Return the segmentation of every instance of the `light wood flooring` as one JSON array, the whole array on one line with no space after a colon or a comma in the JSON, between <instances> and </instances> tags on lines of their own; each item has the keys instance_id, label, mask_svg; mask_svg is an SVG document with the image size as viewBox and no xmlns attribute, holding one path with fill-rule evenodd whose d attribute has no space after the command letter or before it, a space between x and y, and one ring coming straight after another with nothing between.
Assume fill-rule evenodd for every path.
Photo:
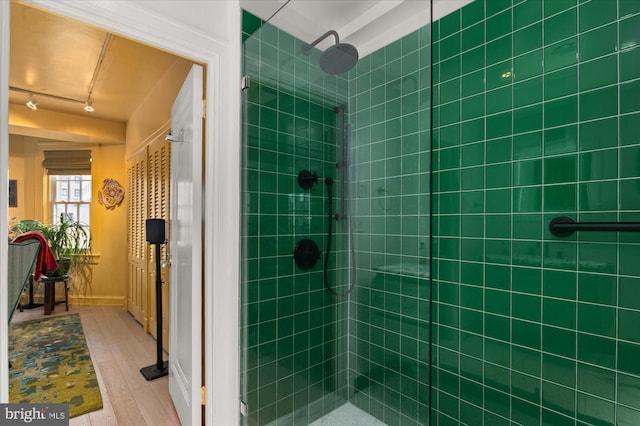
<instances>
[{"instance_id":1,"label":"light wood flooring","mask_svg":"<svg viewBox=\"0 0 640 426\"><path fill-rule=\"evenodd\" d=\"M100 306L70 306L67 313L62 305L57 305L52 315L63 315L74 312L79 313L91 356L97 375L103 400L103 409L70 419L70 426L83 426L87 425L100 426L116 425L123 426L171 426L180 424L168 391L168 376L147 382L138 370L143 367L156 363L156 342L152 336L145 333L141 325L129 314L120 307ZM20 312L16 310L12 322L44 317L42 307ZM164 360L168 359L165 352Z\"/></svg>"}]
</instances>

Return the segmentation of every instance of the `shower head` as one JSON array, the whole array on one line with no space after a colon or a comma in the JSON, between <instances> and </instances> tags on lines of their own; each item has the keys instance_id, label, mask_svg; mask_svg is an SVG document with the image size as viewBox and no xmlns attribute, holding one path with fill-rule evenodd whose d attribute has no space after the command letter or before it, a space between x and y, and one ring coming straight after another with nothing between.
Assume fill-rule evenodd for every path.
<instances>
[{"instance_id":1,"label":"shower head","mask_svg":"<svg viewBox=\"0 0 640 426\"><path fill-rule=\"evenodd\" d=\"M327 73L332 75L341 74L351 69L358 62L358 51L352 44L340 43L330 47L323 52L320 58L320 68Z\"/></svg>"},{"instance_id":2,"label":"shower head","mask_svg":"<svg viewBox=\"0 0 640 426\"><path fill-rule=\"evenodd\" d=\"M344 43L340 43L338 34L335 30L330 30L310 44L304 43L302 46L302 52L306 55L310 54L311 48L330 35L335 36L335 44L326 49L322 54L320 58L320 66L323 71L331 75L341 74L351 69L357 63L359 56L356 47L350 44Z\"/></svg>"}]
</instances>

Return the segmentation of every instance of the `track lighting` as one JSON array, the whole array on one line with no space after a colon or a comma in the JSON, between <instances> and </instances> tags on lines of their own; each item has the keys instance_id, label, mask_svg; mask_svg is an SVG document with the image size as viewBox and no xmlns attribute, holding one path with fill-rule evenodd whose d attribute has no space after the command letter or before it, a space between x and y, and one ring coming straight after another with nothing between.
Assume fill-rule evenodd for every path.
<instances>
[{"instance_id":1,"label":"track lighting","mask_svg":"<svg viewBox=\"0 0 640 426\"><path fill-rule=\"evenodd\" d=\"M36 94L47 99L55 99L53 100L75 103L84 104L84 109L86 113L93 113L95 110L92 104L92 99L91 99L94 88L94 86L113 37L112 33L107 33L104 40L101 51L88 88L88 93L86 100L74 99L47 93L35 92L28 89L10 86L9 89L16 92L27 94L30 96L29 100L25 105L31 110L37 110L38 103L35 98Z\"/></svg>"},{"instance_id":2,"label":"track lighting","mask_svg":"<svg viewBox=\"0 0 640 426\"><path fill-rule=\"evenodd\" d=\"M88 113L90 113L94 112L94 108L93 108L91 99L89 98L88 98L85 104L84 110Z\"/></svg>"},{"instance_id":3,"label":"track lighting","mask_svg":"<svg viewBox=\"0 0 640 426\"><path fill-rule=\"evenodd\" d=\"M31 93L29 100L26 104L27 108L34 111L38 109L37 107L38 103L36 100L34 95L32 94Z\"/></svg>"},{"instance_id":4,"label":"track lighting","mask_svg":"<svg viewBox=\"0 0 640 426\"><path fill-rule=\"evenodd\" d=\"M34 111L38 109L38 102L36 99L36 95L40 97L47 99L53 99L57 101L69 102L74 103L84 104L84 110L88 113L94 112L94 108L92 105L91 93L87 96L86 100L82 100L69 98L46 93L31 91L33 90L25 89L11 86L8 88L12 91L27 94L29 95L29 99L26 103L27 108Z\"/></svg>"}]
</instances>

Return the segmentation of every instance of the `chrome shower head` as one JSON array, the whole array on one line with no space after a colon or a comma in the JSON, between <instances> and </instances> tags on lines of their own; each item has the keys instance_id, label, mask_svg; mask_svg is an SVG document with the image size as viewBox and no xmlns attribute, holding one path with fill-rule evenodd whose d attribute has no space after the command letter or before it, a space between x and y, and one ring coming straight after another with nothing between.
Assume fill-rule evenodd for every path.
<instances>
[{"instance_id":1,"label":"chrome shower head","mask_svg":"<svg viewBox=\"0 0 640 426\"><path fill-rule=\"evenodd\" d=\"M331 75L341 74L351 69L357 62L359 58L358 52L355 46L345 43L340 43L338 34L335 30L330 30L310 44L304 43L302 46L302 52L306 55L310 54L311 48L330 35L335 36L335 44L326 49L322 54L320 58L320 66L323 71Z\"/></svg>"}]
</instances>

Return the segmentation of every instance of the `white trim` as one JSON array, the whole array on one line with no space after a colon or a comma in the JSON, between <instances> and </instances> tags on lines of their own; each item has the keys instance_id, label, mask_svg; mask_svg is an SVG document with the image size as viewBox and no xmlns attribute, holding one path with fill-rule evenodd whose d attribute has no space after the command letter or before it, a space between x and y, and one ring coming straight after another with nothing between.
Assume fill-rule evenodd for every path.
<instances>
[{"instance_id":1,"label":"white trim","mask_svg":"<svg viewBox=\"0 0 640 426\"><path fill-rule=\"evenodd\" d=\"M145 9L146 2L96 0L88 2L69 0L28 0L27 2L41 8L104 28L110 31L175 53L206 65L206 94L207 116L205 122L205 208L203 213L205 244L204 300L205 316L205 384L207 388L205 418L207 425L239 425L238 397L239 393L239 280L240 194L240 96L238 87L240 76L240 8L238 0L211 2L226 12L210 17L212 29L220 22L227 30L226 39L219 39L194 29L187 23L182 23ZM0 1L2 24L0 55L0 169L8 170L8 101L9 41L9 1ZM6 304L0 304L0 342L7 342ZM7 369L0 368L1 401L6 402L8 397L8 382ZM0 208L0 238L6 237L6 209ZM2 179L0 201L5 207L8 203L6 179ZM0 244L0 270L6 270L6 246ZM0 353L0 365L8 365L7 348L3 343ZM0 274L0 288L6 292L6 274ZM175 1L175 7L182 7L180 1Z\"/></svg>"},{"instance_id":2,"label":"white trim","mask_svg":"<svg viewBox=\"0 0 640 426\"><path fill-rule=\"evenodd\" d=\"M240 126L241 100L239 84L241 76L241 12L239 0L233 0L234 4L226 9L227 15L219 18L229 24L230 39L228 48L229 56L220 56L220 73L208 80L210 84L224 90L212 91L208 86L207 95L207 132L227 126L227 135L217 144L207 144L205 148L206 179L205 210L204 238L207 243L213 242L214 262L205 262L205 353L209 354L205 368L207 425L240 425L239 403L240 375L239 365L240 355L239 335L240 281L240 177L241 139Z\"/></svg>"},{"instance_id":3,"label":"white trim","mask_svg":"<svg viewBox=\"0 0 640 426\"><path fill-rule=\"evenodd\" d=\"M8 264L8 245L4 242L8 240L8 231L7 227L8 219L8 147L9 143L8 120L9 56L9 42L10 30L9 26L10 8L10 1L0 1L0 168L2 176L0 180L0 240L3 242L0 246L0 290L0 317L0 367L0 402L8 402L8 350L6 342L8 341L8 304L4 302L8 296L8 277L6 272Z\"/></svg>"}]
</instances>

